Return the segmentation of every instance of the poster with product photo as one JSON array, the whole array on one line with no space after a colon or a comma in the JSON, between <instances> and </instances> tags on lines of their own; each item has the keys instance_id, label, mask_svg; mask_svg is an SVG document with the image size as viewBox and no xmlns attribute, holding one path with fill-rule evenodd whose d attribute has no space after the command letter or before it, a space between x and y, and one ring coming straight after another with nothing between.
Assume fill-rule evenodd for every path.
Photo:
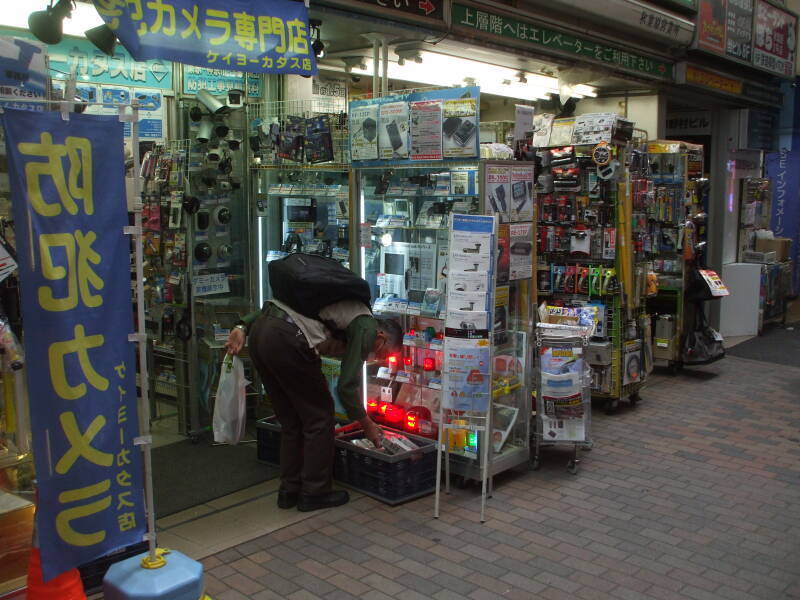
<instances>
[{"instance_id":1,"label":"poster with product photo","mask_svg":"<svg viewBox=\"0 0 800 600\"><path fill-rule=\"evenodd\" d=\"M533 242L532 235L533 223L514 223L509 225L510 243L510 269L509 280L527 279L532 277L532 270Z\"/></svg>"},{"instance_id":2,"label":"poster with product photo","mask_svg":"<svg viewBox=\"0 0 800 600\"><path fill-rule=\"evenodd\" d=\"M510 217L510 207L512 199L511 194L511 166L490 164L486 166L486 178L484 204L486 214L498 214L501 223L508 222Z\"/></svg>"},{"instance_id":3,"label":"poster with product photo","mask_svg":"<svg viewBox=\"0 0 800 600\"><path fill-rule=\"evenodd\" d=\"M610 144L613 132L613 128L616 122L616 115L611 113L589 113L578 116L575 120L572 135L572 144L577 145L596 145L601 142L606 142Z\"/></svg>"},{"instance_id":4,"label":"poster with product photo","mask_svg":"<svg viewBox=\"0 0 800 600\"><path fill-rule=\"evenodd\" d=\"M534 214L533 189L534 183L534 168L531 162L528 166L511 166L511 182L510 219L513 222L524 221L532 221Z\"/></svg>"},{"instance_id":5,"label":"poster with product photo","mask_svg":"<svg viewBox=\"0 0 800 600\"><path fill-rule=\"evenodd\" d=\"M393 159L408 158L409 154L409 105L405 102L393 102L380 105L379 112L379 131L379 159Z\"/></svg>"},{"instance_id":6,"label":"poster with product photo","mask_svg":"<svg viewBox=\"0 0 800 600\"><path fill-rule=\"evenodd\" d=\"M442 151L442 101L419 101L410 103L411 139L411 148L410 159L415 160L441 160L443 156Z\"/></svg>"},{"instance_id":7,"label":"poster with product photo","mask_svg":"<svg viewBox=\"0 0 800 600\"><path fill-rule=\"evenodd\" d=\"M351 156L353 160L373 160L378 159L378 105L368 105L357 108L353 108L349 115Z\"/></svg>"},{"instance_id":8,"label":"poster with product photo","mask_svg":"<svg viewBox=\"0 0 800 600\"><path fill-rule=\"evenodd\" d=\"M444 157L452 158L457 157L475 157L477 153L478 119L477 108L477 100L473 98L459 98L461 99L446 100L443 104L443 120L442 124L443 138L443 151Z\"/></svg>"}]
</instances>

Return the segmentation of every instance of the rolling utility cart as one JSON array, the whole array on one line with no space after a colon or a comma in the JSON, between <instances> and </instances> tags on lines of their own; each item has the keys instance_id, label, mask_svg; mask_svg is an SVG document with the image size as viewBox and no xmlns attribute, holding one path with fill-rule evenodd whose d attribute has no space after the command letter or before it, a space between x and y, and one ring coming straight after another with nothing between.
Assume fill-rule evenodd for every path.
<instances>
[{"instance_id":1,"label":"rolling utility cart","mask_svg":"<svg viewBox=\"0 0 800 600\"><path fill-rule=\"evenodd\" d=\"M539 323L536 329L536 347L538 358L538 367L535 374L536 403L532 466L535 471L540 467L541 447L564 446L573 448L573 453L567 464L568 471L573 474L577 473L579 462L579 449L590 449L591 395L592 372L588 364L586 355L592 328L588 327Z\"/></svg>"}]
</instances>

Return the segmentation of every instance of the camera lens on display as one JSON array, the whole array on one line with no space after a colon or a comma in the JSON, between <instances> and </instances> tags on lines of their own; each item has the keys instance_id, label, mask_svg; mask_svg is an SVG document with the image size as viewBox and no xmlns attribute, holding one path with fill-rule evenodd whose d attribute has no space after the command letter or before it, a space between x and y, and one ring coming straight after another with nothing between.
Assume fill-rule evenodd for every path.
<instances>
[{"instance_id":1,"label":"camera lens on display","mask_svg":"<svg viewBox=\"0 0 800 600\"><path fill-rule=\"evenodd\" d=\"M229 224L232 218L232 214L229 208L225 206L220 206L215 209L213 215L214 221L219 225L224 225Z\"/></svg>"},{"instance_id":2,"label":"camera lens on display","mask_svg":"<svg viewBox=\"0 0 800 600\"><path fill-rule=\"evenodd\" d=\"M195 246L194 252L194 256L197 261L202 262L207 262L212 256L212 249L210 245L206 242L201 242Z\"/></svg>"}]
</instances>

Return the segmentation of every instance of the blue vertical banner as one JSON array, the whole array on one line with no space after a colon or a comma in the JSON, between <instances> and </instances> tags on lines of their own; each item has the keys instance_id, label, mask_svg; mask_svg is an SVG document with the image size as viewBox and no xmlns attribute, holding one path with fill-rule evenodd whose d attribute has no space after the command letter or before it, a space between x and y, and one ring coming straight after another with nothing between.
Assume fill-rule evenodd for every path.
<instances>
[{"instance_id":1,"label":"blue vertical banner","mask_svg":"<svg viewBox=\"0 0 800 600\"><path fill-rule=\"evenodd\" d=\"M34 113L10 109L3 114L17 242L34 452L38 483L37 524L45 581L71 568L143 539L145 519L141 454L133 439L139 434L134 345L127 339L133 328L130 270L130 239L122 229L128 224L124 182L123 125L117 117L73 114L65 121L59 112Z\"/></svg>"},{"instance_id":2,"label":"blue vertical banner","mask_svg":"<svg viewBox=\"0 0 800 600\"><path fill-rule=\"evenodd\" d=\"M773 195L772 200L770 226L776 237L786 237L792 240L790 252L790 258L794 261L792 277L793 289L797 290L800 285L800 170L798 166L800 162L800 151L791 151L783 149L779 152L767 154L765 162L765 174L772 182Z\"/></svg>"},{"instance_id":3,"label":"blue vertical banner","mask_svg":"<svg viewBox=\"0 0 800 600\"><path fill-rule=\"evenodd\" d=\"M92 0L106 23L116 34L122 44L136 60L163 59L213 69L229 69L247 72L316 75L317 69L315 55L311 47L308 10L304 3L293 0L118 0Z\"/></svg>"}]
</instances>

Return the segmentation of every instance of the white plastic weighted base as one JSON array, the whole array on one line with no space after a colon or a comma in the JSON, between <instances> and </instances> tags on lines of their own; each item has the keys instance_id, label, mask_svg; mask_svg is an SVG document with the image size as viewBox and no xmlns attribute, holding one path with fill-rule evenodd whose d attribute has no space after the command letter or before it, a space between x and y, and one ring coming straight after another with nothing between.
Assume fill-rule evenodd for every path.
<instances>
[{"instance_id":1,"label":"white plastic weighted base","mask_svg":"<svg viewBox=\"0 0 800 600\"><path fill-rule=\"evenodd\" d=\"M163 551L159 548L159 557L165 559L165 564L157 568L144 568L142 559L148 557L147 553L132 557L112 565L103 579L103 591L105 600L200 600L204 599L203 570L202 564L177 551Z\"/></svg>"}]
</instances>

